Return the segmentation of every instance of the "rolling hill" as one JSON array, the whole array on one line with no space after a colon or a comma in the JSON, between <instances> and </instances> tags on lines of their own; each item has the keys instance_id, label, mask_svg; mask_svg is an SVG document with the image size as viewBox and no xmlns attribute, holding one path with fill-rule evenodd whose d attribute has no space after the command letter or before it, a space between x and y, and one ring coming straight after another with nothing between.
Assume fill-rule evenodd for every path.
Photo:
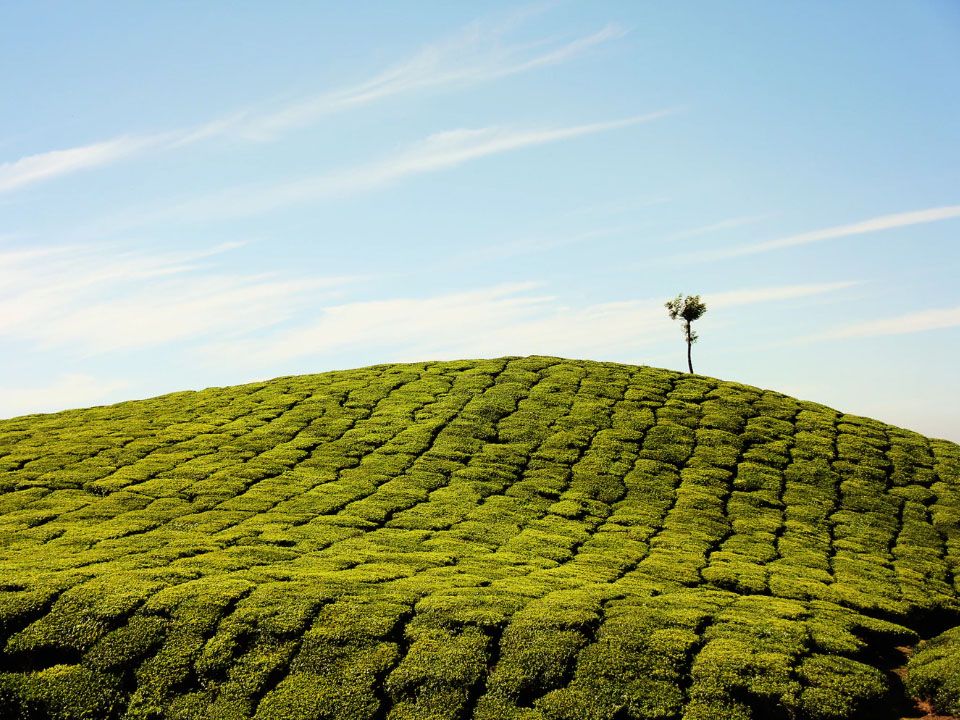
<instances>
[{"instance_id":1,"label":"rolling hill","mask_svg":"<svg viewBox=\"0 0 960 720\"><path fill-rule=\"evenodd\" d=\"M917 717L911 695L932 701L941 712L957 713L960 707L960 446L757 388L645 367L532 357L380 366L172 395L110 406L0 421L0 718L125 719L548 720L765 720Z\"/></svg>"}]
</instances>

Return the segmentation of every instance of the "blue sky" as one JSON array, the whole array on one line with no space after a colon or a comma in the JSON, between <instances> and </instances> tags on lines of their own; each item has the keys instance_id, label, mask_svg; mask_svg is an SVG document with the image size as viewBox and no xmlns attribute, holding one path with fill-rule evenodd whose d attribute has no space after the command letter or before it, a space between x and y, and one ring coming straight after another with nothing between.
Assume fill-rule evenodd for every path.
<instances>
[{"instance_id":1,"label":"blue sky","mask_svg":"<svg viewBox=\"0 0 960 720\"><path fill-rule=\"evenodd\" d=\"M648 2L444 3L6 3L0 11L0 349L0 417L96 404L172 391L392 361L537 353L685 368L685 350L679 326L669 321L662 303L679 292L700 293L709 304L693 354L697 372L770 388L960 441L960 242L960 6L951 0L908 2L684 3Z\"/></svg>"}]
</instances>

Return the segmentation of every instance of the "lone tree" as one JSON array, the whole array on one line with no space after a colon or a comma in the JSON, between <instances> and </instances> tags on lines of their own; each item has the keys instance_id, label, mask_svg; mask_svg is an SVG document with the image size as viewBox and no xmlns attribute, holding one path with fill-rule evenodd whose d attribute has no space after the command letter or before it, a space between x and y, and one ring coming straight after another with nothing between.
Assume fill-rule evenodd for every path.
<instances>
[{"instance_id":1,"label":"lone tree","mask_svg":"<svg viewBox=\"0 0 960 720\"><path fill-rule=\"evenodd\" d=\"M705 304L698 295L687 296L677 295L677 297L665 303L670 318L675 321L679 316L683 321L683 330L687 344L687 354L689 373L693 374L692 357L692 344L698 339L698 335L693 331L691 326L692 322L703 316L707 309Z\"/></svg>"}]
</instances>

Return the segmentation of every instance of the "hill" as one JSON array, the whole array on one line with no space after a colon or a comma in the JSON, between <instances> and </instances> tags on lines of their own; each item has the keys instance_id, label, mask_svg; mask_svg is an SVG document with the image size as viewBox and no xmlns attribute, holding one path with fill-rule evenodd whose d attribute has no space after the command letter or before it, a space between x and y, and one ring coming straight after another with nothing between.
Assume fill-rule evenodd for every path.
<instances>
[{"instance_id":1,"label":"hill","mask_svg":"<svg viewBox=\"0 0 960 720\"><path fill-rule=\"evenodd\" d=\"M911 693L931 699L948 713L960 709L960 602L956 581L960 550L960 446L757 388L644 367L533 357L381 366L173 395L104 407L0 421L0 718L259 718L556 720L866 718L899 717L912 711Z\"/></svg>"}]
</instances>

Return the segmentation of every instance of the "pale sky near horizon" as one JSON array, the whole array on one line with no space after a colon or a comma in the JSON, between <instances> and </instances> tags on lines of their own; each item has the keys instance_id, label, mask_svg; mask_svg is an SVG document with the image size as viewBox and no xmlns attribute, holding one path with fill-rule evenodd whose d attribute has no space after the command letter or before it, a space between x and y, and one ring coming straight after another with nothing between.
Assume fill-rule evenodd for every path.
<instances>
[{"instance_id":1,"label":"pale sky near horizon","mask_svg":"<svg viewBox=\"0 0 960 720\"><path fill-rule=\"evenodd\" d=\"M709 305L693 355L697 372L764 387L958 442L960 433L960 7L954 0L678 3L557 0L538 3L206 3L32 2L0 5L0 371L0 417L99 404L181 390L395 361L545 354L686 369L684 340L662 305L678 292L701 294Z\"/></svg>"}]
</instances>

